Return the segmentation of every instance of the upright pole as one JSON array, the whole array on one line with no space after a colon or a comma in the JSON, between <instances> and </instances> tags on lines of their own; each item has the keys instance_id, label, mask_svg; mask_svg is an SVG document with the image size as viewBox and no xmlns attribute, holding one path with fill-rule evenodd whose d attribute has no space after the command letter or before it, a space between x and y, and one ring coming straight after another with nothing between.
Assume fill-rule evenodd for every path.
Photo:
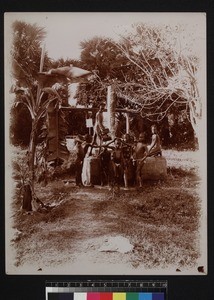
<instances>
[{"instance_id":1,"label":"upright pole","mask_svg":"<svg viewBox=\"0 0 214 300\"><path fill-rule=\"evenodd\" d=\"M115 115L116 105L116 101L114 91L114 89L112 85L107 87L107 106L108 120L108 124L110 131L110 133L113 140L115 138L116 128Z\"/></svg>"},{"instance_id":2,"label":"upright pole","mask_svg":"<svg viewBox=\"0 0 214 300\"><path fill-rule=\"evenodd\" d=\"M130 124L129 113L127 113L125 114L126 120L126 133L129 134L130 130Z\"/></svg>"},{"instance_id":3,"label":"upright pole","mask_svg":"<svg viewBox=\"0 0 214 300\"><path fill-rule=\"evenodd\" d=\"M39 72L42 72L44 66L45 50L45 42L42 47L40 62ZM37 93L37 97L36 101L39 106L39 102L41 90L42 87L40 81L38 84Z\"/></svg>"},{"instance_id":4,"label":"upright pole","mask_svg":"<svg viewBox=\"0 0 214 300\"><path fill-rule=\"evenodd\" d=\"M40 62L40 72L42 72L44 65L45 50L45 42L42 47L41 57Z\"/></svg>"}]
</instances>

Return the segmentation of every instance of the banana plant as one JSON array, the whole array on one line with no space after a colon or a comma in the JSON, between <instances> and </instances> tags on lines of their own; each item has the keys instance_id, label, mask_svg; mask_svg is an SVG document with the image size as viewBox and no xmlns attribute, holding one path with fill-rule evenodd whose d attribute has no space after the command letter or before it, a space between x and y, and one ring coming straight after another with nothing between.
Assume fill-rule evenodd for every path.
<instances>
[{"instance_id":1,"label":"banana plant","mask_svg":"<svg viewBox=\"0 0 214 300\"><path fill-rule=\"evenodd\" d=\"M36 98L30 88L25 88L15 89L16 97L15 105L18 105L20 103L25 104L28 109L30 113L32 121L32 127L30 136L30 140L28 153L29 177L29 181L33 191L34 189L35 167L35 155L37 140L38 129L39 121L47 114L49 105L53 102L61 103L61 98L57 91L50 87L41 88L39 84L37 87L37 91Z\"/></svg>"}]
</instances>

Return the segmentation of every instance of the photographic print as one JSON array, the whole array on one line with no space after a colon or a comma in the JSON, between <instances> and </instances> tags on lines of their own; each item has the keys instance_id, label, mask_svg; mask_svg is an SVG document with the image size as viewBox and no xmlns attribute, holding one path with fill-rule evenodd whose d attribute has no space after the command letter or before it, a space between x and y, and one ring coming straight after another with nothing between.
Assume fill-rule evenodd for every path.
<instances>
[{"instance_id":1,"label":"photographic print","mask_svg":"<svg viewBox=\"0 0 214 300\"><path fill-rule=\"evenodd\" d=\"M5 111L5 202L6 274L110 275L207 275L207 168L206 111L207 107L206 78L206 13L88 13L38 13L27 12L23 13L4 13Z\"/></svg>"}]
</instances>

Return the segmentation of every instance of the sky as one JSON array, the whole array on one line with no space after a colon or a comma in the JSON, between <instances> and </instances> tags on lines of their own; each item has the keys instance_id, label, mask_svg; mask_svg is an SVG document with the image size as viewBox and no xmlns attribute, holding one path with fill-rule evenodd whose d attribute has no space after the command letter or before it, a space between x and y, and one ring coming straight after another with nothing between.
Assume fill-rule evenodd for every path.
<instances>
[{"instance_id":1,"label":"sky","mask_svg":"<svg viewBox=\"0 0 214 300\"><path fill-rule=\"evenodd\" d=\"M45 28L47 33L45 41L45 48L49 55L52 59L65 58L79 59L80 55L80 42L97 36L109 37L111 38L118 39L120 33L124 33L126 30L130 32L131 24L138 22L144 22L154 24L187 24L187 30L192 30L200 36L205 36L205 24L206 20L205 13L115 13L108 13L104 12L92 13L87 12L75 13L54 13L46 12L38 13L26 12L24 13L5 13L5 43L6 47L10 43L11 29L11 24L16 20L24 21L33 24L35 23L40 26ZM195 40L199 42L200 38ZM196 43L196 48L199 48Z\"/></svg>"}]
</instances>

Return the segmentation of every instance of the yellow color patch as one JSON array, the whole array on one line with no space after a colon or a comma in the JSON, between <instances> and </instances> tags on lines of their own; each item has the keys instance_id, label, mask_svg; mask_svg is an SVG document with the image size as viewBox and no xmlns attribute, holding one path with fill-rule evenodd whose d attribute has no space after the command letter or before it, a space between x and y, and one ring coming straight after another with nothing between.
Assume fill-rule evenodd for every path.
<instances>
[{"instance_id":1,"label":"yellow color patch","mask_svg":"<svg viewBox=\"0 0 214 300\"><path fill-rule=\"evenodd\" d=\"M126 300L126 293L113 293L113 300Z\"/></svg>"}]
</instances>

